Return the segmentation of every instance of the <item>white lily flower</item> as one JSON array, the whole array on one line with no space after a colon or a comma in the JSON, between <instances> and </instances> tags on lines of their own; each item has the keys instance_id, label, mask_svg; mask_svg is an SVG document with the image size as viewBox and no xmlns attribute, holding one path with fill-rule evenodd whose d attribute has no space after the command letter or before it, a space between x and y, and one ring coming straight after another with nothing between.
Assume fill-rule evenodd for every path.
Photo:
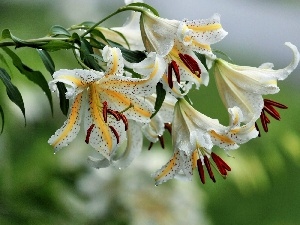
<instances>
[{"instance_id":1,"label":"white lily flower","mask_svg":"<svg viewBox=\"0 0 300 225\"><path fill-rule=\"evenodd\" d=\"M172 125L172 135L174 154L170 161L153 175L157 184L159 184L177 176L183 176L190 179L193 173L193 169L201 165L205 164L210 175L214 181L213 174L210 168L209 156L212 156L221 174L225 176L227 173L224 169L223 161L219 160L220 157L216 156L216 154L211 152L214 145L216 145L226 150L230 150L238 148L239 144L243 144L253 138L257 137L258 133L255 127L255 120L243 125L240 125L244 120L241 110L236 107L229 109L230 123L227 127L220 124L218 120L206 116L196 110L183 99L179 99L175 106L174 117ZM204 176L201 172L200 176L202 181Z\"/></svg>"},{"instance_id":2,"label":"white lily flower","mask_svg":"<svg viewBox=\"0 0 300 225\"><path fill-rule=\"evenodd\" d=\"M84 116L84 128L86 132L86 143L88 143L105 157L109 160L115 151L122 142L126 140L126 130L131 129L127 120L132 120L145 123L150 121L150 117L154 110L152 105L149 101L145 100L145 96L151 95L155 90L157 82L161 79L165 66L163 59L151 52L145 60L135 65L135 69L138 73L142 73L146 78L144 79L130 78L121 76L123 69L122 58L120 50L116 48L110 48L106 46L103 51L103 58L107 60L107 69L105 73L91 70L83 70L79 69L71 70L60 70L54 73L54 80L49 83L50 88L56 92L56 82L62 82L70 86L65 96L73 101L70 110L68 117L64 124L48 141L57 151L61 148L69 144L77 135L79 131L82 116Z\"/></svg>"},{"instance_id":3,"label":"white lily flower","mask_svg":"<svg viewBox=\"0 0 300 225\"><path fill-rule=\"evenodd\" d=\"M208 73L206 69L195 54L194 51L208 56L208 58L215 58L215 57L211 50L210 45L215 43L224 38L228 34L223 29L220 23L220 18L218 14L213 15L210 19L202 20L194 20L190 21L186 20L182 21L164 19L154 15L154 14L149 11L142 12L141 21L141 29L143 41L147 51L154 51L163 56L168 65L167 73L164 76L162 81L165 89L176 97L179 98L187 94L191 86L190 83L195 84L197 89L198 89L201 84L207 85L209 80Z\"/></svg>"},{"instance_id":4,"label":"white lily flower","mask_svg":"<svg viewBox=\"0 0 300 225\"><path fill-rule=\"evenodd\" d=\"M284 44L291 49L293 53L293 60L288 66L282 69L272 70L273 64L269 63L264 64L258 68L246 66L240 66L229 63L221 59L217 59L215 62L215 77L218 89L223 102L226 108L237 106L241 109L246 121L251 121L253 118L258 119L264 106L264 103L262 95L279 93L279 89L277 86L277 80L284 80L297 66L299 62L299 52L296 46L288 42Z\"/></svg>"}]
</instances>

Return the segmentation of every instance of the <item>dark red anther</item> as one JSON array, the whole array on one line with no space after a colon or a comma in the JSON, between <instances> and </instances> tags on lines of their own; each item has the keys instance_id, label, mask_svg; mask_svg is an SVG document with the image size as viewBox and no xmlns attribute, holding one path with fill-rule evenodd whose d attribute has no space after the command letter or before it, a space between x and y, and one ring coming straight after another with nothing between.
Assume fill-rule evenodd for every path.
<instances>
[{"instance_id":1,"label":"dark red anther","mask_svg":"<svg viewBox=\"0 0 300 225\"><path fill-rule=\"evenodd\" d=\"M267 116L266 117L265 112L266 111L262 110L260 117L263 128L265 132L268 132L268 125L267 125L269 122L269 120Z\"/></svg>"},{"instance_id":2,"label":"dark red anther","mask_svg":"<svg viewBox=\"0 0 300 225\"><path fill-rule=\"evenodd\" d=\"M194 58L187 54L182 55L184 54L179 53L179 57L192 73L196 75L196 76L200 78L201 74L201 70L197 62Z\"/></svg>"},{"instance_id":3,"label":"dark red anther","mask_svg":"<svg viewBox=\"0 0 300 225\"><path fill-rule=\"evenodd\" d=\"M86 138L85 141L87 145L89 142L90 137L93 127L94 129L95 124L92 124L87 130Z\"/></svg>"},{"instance_id":4,"label":"dark red anther","mask_svg":"<svg viewBox=\"0 0 300 225\"><path fill-rule=\"evenodd\" d=\"M120 114L118 112L111 109L107 109L107 113L108 113L114 116L117 121L121 120L120 119L120 115L119 117Z\"/></svg>"},{"instance_id":5,"label":"dark red anther","mask_svg":"<svg viewBox=\"0 0 300 225\"><path fill-rule=\"evenodd\" d=\"M129 130L128 129L128 121L125 115L121 113L119 113L119 116L120 118L123 122L125 126L125 131Z\"/></svg>"},{"instance_id":6,"label":"dark red anther","mask_svg":"<svg viewBox=\"0 0 300 225\"><path fill-rule=\"evenodd\" d=\"M168 66L168 73L167 74L168 84L171 89L173 88L172 73L172 67L171 62Z\"/></svg>"},{"instance_id":7,"label":"dark red anther","mask_svg":"<svg viewBox=\"0 0 300 225\"><path fill-rule=\"evenodd\" d=\"M119 144L119 137L120 139L119 135L116 130L113 126L109 126L109 127L115 136L117 140L117 144Z\"/></svg>"},{"instance_id":8,"label":"dark red anther","mask_svg":"<svg viewBox=\"0 0 300 225\"><path fill-rule=\"evenodd\" d=\"M158 138L160 142L162 148L164 149L165 148L163 136L158 136Z\"/></svg>"},{"instance_id":9,"label":"dark red anther","mask_svg":"<svg viewBox=\"0 0 300 225\"><path fill-rule=\"evenodd\" d=\"M201 159L198 159L197 162L198 172L202 183L205 184L205 180L204 171Z\"/></svg>"},{"instance_id":10,"label":"dark red anther","mask_svg":"<svg viewBox=\"0 0 300 225\"><path fill-rule=\"evenodd\" d=\"M172 60L170 64L169 62L168 68L168 72L167 76L168 80L168 84L171 89L173 88L172 72L173 71L174 71L177 82L180 83L180 75L179 68L176 62L177 61Z\"/></svg>"},{"instance_id":11,"label":"dark red anther","mask_svg":"<svg viewBox=\"0 0 300 225\"><path fill-rule=\"evenodd\" d=\"M107 123L107 113L108 105L106 101L104 101L103 104L103 118L105 123Z\"/></svg>"},{"instance_id":12,"label":"dark red anther","mask_svg":"<svg viewBox=\"0 0 300 225\"><path fill-rule=\"evenodd\" d=\"M264 106L261 113L260 118L263 128L265 132L268 132L268 124L270 123L270 119L267 117L266 113L267 113L274 118L274 119L279 120L281 119L279 113L275 108L287 109L288 107L280 103L276 102L272 100L266 99L264 99Z\"/></svg>"},{"instance_id":13,"label":"dark red anther","mask_svg":"<svg viewBox=\"0 0 300 225\"><path fill-rule=\"evenodd\" d=\"M213 182L216 182L215 177L214 179L213 171L212 171L208 157L205 155L204 158L204 163L206 167L210 177Z\"/></svg>"},{"instance_id":14,"label":"dark red anther","mask_svg":"<svg viewBox=\"0 0 300 225\"><path fill-rule=\"evenodd\" d=\"M153 142L150 142L150 144L148 148L148 150L152 150L151 149L153 145Z\"/></svg>"},{"instance_id":15,"label":"dark red anther","mask_svg":"<svg viewBox=\"0 0 300 225\"><path fill-rule=\"evenodd\" d=\"M283 109L285 109L289 108L285 105L269 99L264 99L264 104L267 105L271 105L275 107Z\"/></svg>"},{"instance_id":16,"label":"dark red anther","mask_svg":"<svg viewBox=\"0 0 300 225\"><path fill-rule=\"evenodd\" d=\"M261 134L257 123L255 121L255 127L258 132L258 137L261 137Z\"/></svg>"},{"instance_id":17,"label":"dark red anther","mask_svg":"<svg viewBox=\"0 0 300 225\"><path fill-rule=\"evenodd\" d=\"M169 133L172 134L172 127L170 123L165 123L164 126L165 129L168 130Z\"/></svg>"},{"instance_id":18,"label":"dark red anther","mask_svg":"<svg viewBox=\"0 0 300 225\"><path fill-rule=\"evenodd\" d=\"M179 84L180 82L180 75L179 68L177 64L173 59L171 63L172 64L172 68L175 74L176 79Z\"/></svg>"},{"instance_id":19,"label":"dark red anther","mask_svg":"<svg viewBox=\"0 0 300 225\"><path fill-rule=\"evenodd\" d=\"M223 161L223 159L214 153L211 153L211 156L213 160L216 164L218 169L222 175L226 176L227 175L227 171L231 171L231 169L225 161Z\"/></svg>"}]
</instances>

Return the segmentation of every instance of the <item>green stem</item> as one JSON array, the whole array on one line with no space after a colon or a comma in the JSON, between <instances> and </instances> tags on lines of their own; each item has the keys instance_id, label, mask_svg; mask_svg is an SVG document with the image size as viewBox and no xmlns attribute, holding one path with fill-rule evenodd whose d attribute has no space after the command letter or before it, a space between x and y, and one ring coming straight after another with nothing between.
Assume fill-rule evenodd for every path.
<instances>
[{"instance_id":1,"label":"green stem","mask_svg":"<svg viewBox=\"0 0 300 225\"><path fill-rule=\"evenodd\" d=\"M85 69L89 70L91 69L82 62L82 61L78 56L78 55L75 51L75 49L73 49L73 53L78 63Z\"/></svg>"},{"instance_id":2,"label":"green stem","mask_svg":"<svg viewBox=\"0 0 300 225\"><path fill-rule=\"evenodd\" d=\"M125 6L118 9L118 10L111 14L107 16L103 19L96 23L91 27L84 32L81 36L82 37L86 36L88 34L95 28L102 23L115 15L116 15L121 12L126 11L137 11L142 13L146 10L142 7L134 6Z\"/></svg>"},{"instance_id":3,"label":"green stem","mask_svg":"<svg viewBox=\"0 0 300 225\"><path fill-rule=\"evenodd\" d=\"M16 45L15 42L2 42L4 43L0 43L0 49L2 47L15 46Z\"/></svg>"}]
</instances>

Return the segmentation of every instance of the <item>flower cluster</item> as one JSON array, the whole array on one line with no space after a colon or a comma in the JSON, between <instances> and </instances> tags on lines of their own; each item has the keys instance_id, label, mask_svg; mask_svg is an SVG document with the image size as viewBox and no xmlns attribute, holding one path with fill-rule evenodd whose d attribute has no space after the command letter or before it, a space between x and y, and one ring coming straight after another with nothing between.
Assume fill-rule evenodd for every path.
<instances>
[{"instance_id":1,"label":"flower cluster","mask_svg":"<svg viewBox=\"0 0 300 225\"><path fill-rule=\"evenodd\" d=\"M229 165L215 153L214 146L224 149L227 153L254 138L260 135L258 120L262 123L263 130L267 132L270 121L268 114L279 121L280 115L276 108L287 109L285 105L263 97L263 95L279 93L277 81L286 79L299 64L299 53L296 46L288 42L284 44L293 52L293 60L288 66L274 71L272 63L266 63L257 68L253 67L236 65L217 57L210 46L220 41L228 34L222 27L219 14L215 14L207 19L177 21L162 18L148 5L141 3L134 3L123 7L120 11L133 10L128 22L123 27L109 28L93 25L83 36L90 34L79 46L82 51L83 44L89 44L92 58L82 57L82 52L76 53L82 60L83 69L68 70L64 69L55 72L49 86L52 91L58 91L57 84L64 83L67 87L65 95L71 102L67 119L61 128L49 139L49 143L57 151L74 140L82 125L85 135L85 142L90 145L99 152L99 158L89 157L88 161L91 166L98 168L113 166L120 168L126 168L142 150L144 136L150 143L149 150L156 141L164 148L165 146L163 135L166 129L171 135L173 155L164 166L153 174L156 184L160 184L174 177L192 179L194 168L198 170L202 183L205 183L204 167L212 181L216 181L213 170L214 168L225 178L231 169ZM219 94L228 112L229 122L227 126L220 123L218 119L213 119L201 113L194 107L188 97L190 91L209 84L209 72L214 75Z\"/></svg>"}]
</instances>

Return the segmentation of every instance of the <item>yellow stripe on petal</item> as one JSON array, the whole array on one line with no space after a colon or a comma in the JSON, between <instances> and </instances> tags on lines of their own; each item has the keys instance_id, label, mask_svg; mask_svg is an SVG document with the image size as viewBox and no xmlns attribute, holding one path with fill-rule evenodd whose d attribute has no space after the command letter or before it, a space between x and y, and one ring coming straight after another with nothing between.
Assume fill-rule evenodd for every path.
<instances>
[{"instance_id":1,"label":"yellow stripe on petal","mask_svg":"<svg viewBox=\"0 0 300 225\"><path fill-rule=\"evenodd\" d=\"M62 75L56 78L57 79L61 80L59 79L61 79L72 82L72 83L78 87L82 87L86 85L86 83L84 83L81 79L77 78L72 75Z\"/></svg>"},{"instance_id":2,"label":"yellow stripe on petal","mask_svg":"<svg viewBox=\"0 0 300 225\"><path fill-rule=\"evenodd\" d=\"M157 181L165 177L167 178L169 176L173 177L175 174L177 170L177 168L175 168L179 166L178 158L179 156L179 152L176 152L174 155L167 164L162 170L155 178L154 177L155 181Z\"/></svg>"},{"instance_id":3,"label":"yellow stripe on petal","mask_svg":"<svg viewBox=\"0 0 300 225\"><path fill-rule=\"evenodd\" d=\"M221 135L217 133L213 130L212 131L211 129L210 134L214 139L218 140L222 143L226 143L231 145L232 143L234 146L235 142L227 136L225 135Z\"/></svg>"},{"instance_id":4,"label":"yellow stripe on petal","mask_svg":"<svg viewBox=\"0 0 300 225\"><path fill-rule=\"evenodd\" d=\"M215 23L217 24L211 24L203 26L199 26L187 25L189 29L193 30L195 32L205 32L215 30L221 29L222 28L221 24Z\"/></svg>"},{"instance_id":5,"label":"yellow stripe on petal","mask_svg":"<svg viewBox=\"0 0 300 225\"><path fill-rule=\"evenodd\" d=\"M210 45L208 45L202 44L198 42L194 39L193 38L192 45L193 45L198 48L204 49L208 51L211 51L211 49Z\"/></svg>"},{"instance_id":6,"label":"yellow stripe on petal","mask_svg":"<svg viewBox=\"0 0 300 225\"><path fill-rule=\"evenodd\" d=\"M144 109L143 107L136 102L133 103L129 98L122 94L121 93L110 90L105 90L106 94L110 97L112 98L112 102L120 107L124 107L124 109L125 109L131 105L132 105L134 111L138 114L144 117L150 117L152 114L153 113L149 111ZM130 108L129 110L131 110Z\"/></svg>"},{"instance_id":7,"label":"yellow stripe on petal","mask_svg":"<svg viewBox=\"0 0 300 225\"><path fill-rule=\"evenodd\" d=\"M82 93L81 93L76 96L76 97L71 108L68 119L67 119L62 128L61 128L50 138L48 142L55 148L58 149L66 145L73 140L79 131L79 125L81 118L80 112L82 105Z\"/></svg>"},{"instance_id":8,"label":"yellow stripe on petal","mask_svg":"<svg viewBox=\"0 0 300 225\"><path fill-rule=\"evenodd\" d=\"M103 111L99 110L100 104L100 100L99 95L97 91L97 88L94 83L93 85L90 86L90 103L91 112L90 112L96 127L97 127L102 134L104 140L107 144L109 151L112 151L113 148L112 143L112 138L109 128L108 130L108 125L105 123L102 112Z\"/></svg>"}]
</instances>

